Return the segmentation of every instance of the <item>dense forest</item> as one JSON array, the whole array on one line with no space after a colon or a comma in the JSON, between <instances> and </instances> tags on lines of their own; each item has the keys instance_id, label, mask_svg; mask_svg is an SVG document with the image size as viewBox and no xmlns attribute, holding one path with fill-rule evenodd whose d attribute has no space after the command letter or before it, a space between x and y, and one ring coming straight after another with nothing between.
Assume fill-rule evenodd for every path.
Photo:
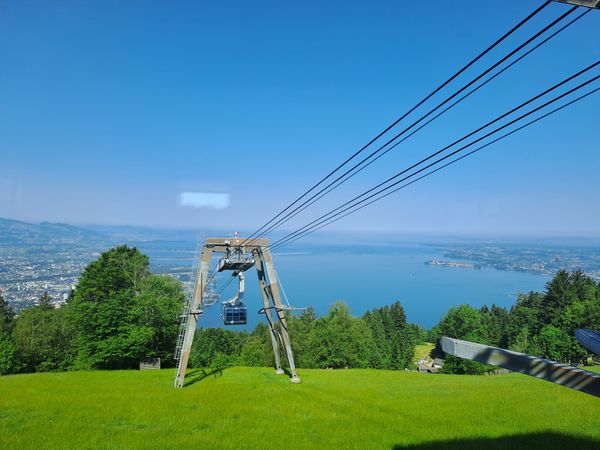
<instances>
[{"instance_id":1,"label":"dense forest","mask_svg":"<svg viewBox=\"0 0 600 450\"><path fill-rule=\"evenodd\" d=\"M354 317L344 302L333 303L326 316L317 317L313 308L306 309L300 314L286 316L297 366L303 368L362 368L395 369L414 368L412 361L415 345L427 341L437 343L440 357L439 342L442 335L498 346L573 364L585 363L589 352L578 344L573 336L576 328L600 329L600 285L580 271L569 273L560 271L547 285L544 293L531 292L519 296L515 305L509 309L496 306L477 308L466 305L451 308L430 331L408 322L401 302L368 311L361 317ZM0 374L49 371L136 368L141 358L160 357L164 367L172 366L175 343L184 296L181 284L172 277L149 273L149 259L134 248L120 246L105 252L87 266L66 304L56 309L46 293L35 306L25 309L18 315L0 295ZM195 367L223 367L233 365L268 366L274 364L267 324L260 323L250 332L221 329L200 329L196 334L190 361ZM491 367L448 356L442 370L447 373L480 374Z\"/></svg>"}]
</instances>

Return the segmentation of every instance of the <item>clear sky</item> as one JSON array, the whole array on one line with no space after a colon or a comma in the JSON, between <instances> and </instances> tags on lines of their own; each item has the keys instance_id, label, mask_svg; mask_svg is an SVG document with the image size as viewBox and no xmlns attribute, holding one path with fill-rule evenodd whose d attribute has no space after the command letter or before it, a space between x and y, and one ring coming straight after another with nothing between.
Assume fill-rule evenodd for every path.
<instances>
[{"instance_id":1,"label":"clear sky","mask_svg":"<svg viewBox=\"0 0 600 450\"><path fill-rule=\"evenodd\" d=\"M0 7L0 217L34 221L254 230L535 8L541 1L505 0L498 2L459 0L448 2L368 1L323 2L43 1L5 0ZM600 95L595 96L475 156L332 226L335 230L414 231L584 235L600 233ZM379 181L598 59L599 11L594 11L427 129L394 150L314 210L314 215ZM554 3L469 74L477 73L569 7ZM190 208L190 199L204 198L196 193L210 193L205 208ZM306 214L287 226L303 224L312 216Z\"/></svg>"}]
</instances>

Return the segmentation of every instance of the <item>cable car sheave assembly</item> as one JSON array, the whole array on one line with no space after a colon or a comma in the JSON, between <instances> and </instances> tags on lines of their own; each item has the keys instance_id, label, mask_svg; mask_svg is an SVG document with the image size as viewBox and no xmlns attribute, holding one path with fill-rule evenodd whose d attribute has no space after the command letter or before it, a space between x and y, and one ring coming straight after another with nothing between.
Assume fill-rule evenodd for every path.
<instances>
[{"instance_id":1,"label":"cable car sheave assembly","mask_svg":"<svg viewBox=\"0 0 600 450\"><path fill-rule=\"evenodd\" d=\"M284 349L291 374L291 383L299 383L300 379L297 375L284 312L290 308L283 305L280 295L277 276L269 249L268 240L264 238L254 239L252 243L243 243L247 240L237 238L207 238L203 246L200 258L200 266L197 271L192 294L181 318L181 325L175 357L178 362L178 367L175 380L175 387L183 387L185 380L185 375L195 332L198 320L204 308L216 304L215 293L211 286L215 274L208 274L213 254L223 254L214 272L232 271L232 277L237 277L239 281L238 292L232 299L222 302L222 318L225 325L247 324L247 307L244 302L245 282L245 272L253 267L256 267L263 303L260 313L266 315L275 358L276 374L285 374L281 366L280 347Z\"/></svg>"},{"instance_id":2,"label":"cable car sheave assembly","mask_svg":"<svg viewBox=\"0 0 600 450\"><path fill-rule=\"evenodd\" d=\"M247 308L243 300L245 288L244 276L244 272L256 264L253 257L245 255L242 247L236 247L233 252L229 249L224 257L220 259L216 269L218 273L229 270L233 271L232 276L239 279L238 293L231 299L222 303L222 318L225 325L242 325L247 323Z\"/></svg>"}]
</instances>

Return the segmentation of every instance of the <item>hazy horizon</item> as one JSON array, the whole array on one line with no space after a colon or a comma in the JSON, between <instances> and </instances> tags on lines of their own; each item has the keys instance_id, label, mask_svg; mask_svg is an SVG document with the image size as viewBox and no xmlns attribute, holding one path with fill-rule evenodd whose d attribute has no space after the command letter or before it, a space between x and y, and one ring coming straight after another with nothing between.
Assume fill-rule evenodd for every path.
<instances>
[{"instance_id":1,"label":"hazy horizon","mask_svg":"<svg viewBox=\"0 0 600 450\"><path fill-rule=\"evenodd\" d=\"M381 242L386 236L395 241L403 238L460 239L471 240L480 239L509 240L513 239L518 241L523 240L536 241L568 240L575 241L589 239L600 241L600 232L587 234L577 233L569 234L515 233L511 234L504 231L488 231L476 233L467 231L455 230L442 231L438 230L418 230L408 231L388 230L382 231L342 229L338 230L329 228L325 230L320 230L299 241L313 242L337 237L368 236L378 238L376 242ZM158 226L144 225L136 225L120 223L109 224L66 222L55 222L46 220L36 221L30 221L0 216L0 220L5 220L22 222L34 225L39 225L44 223L73 226L85 229L95 230L110 229L124 229L143 230L161 232L175 232L180 231L188 234L195 233L199 235L228 236L234 237L235 231L239 232L239 236L243 238L251 234L251 230L229 229L223 229L204 227ZM288 233L291 229L283 228L272 233L275 237Z\"/></svg>"}]
</instances>

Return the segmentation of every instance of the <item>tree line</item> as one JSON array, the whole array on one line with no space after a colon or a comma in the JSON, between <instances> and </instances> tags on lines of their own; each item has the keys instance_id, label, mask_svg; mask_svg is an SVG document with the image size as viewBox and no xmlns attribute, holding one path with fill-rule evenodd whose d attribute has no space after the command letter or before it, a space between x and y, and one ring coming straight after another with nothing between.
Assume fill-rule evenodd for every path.
<instances>
[{"instance_id":1,"label":"tree line","mask_svg":"<svg viewBox=\"0 0 600 450\"><path fill-rule=\"evenodd\" d=\"M172 366L181 311L185 300L181 282L169 276L150 274L149 259L134 248L120 246L103 253L85 268L74 290L65 304L55 309L49 296L45 293L36 305L25 309L17 316L7 302L0 297L0 374L26 372L103 369L135 369L141 359L160 356L163 366ZM336 302L325 316L317 317L313 308L308 308L298 316L286 315L297 367L354 368L364 367L400 369L410 366L415 345L425 339L425 329L408 323L403 308L399 302L367 312L360 318L352 316L346 303ZM274 357L268 327L261 322L250 332L215 329L197 330L190 360L192 366L200 367L233 365L272 366Z\"/></svg>"},{"instance_id":2,"label":"tree line","mask_svg":"<svg viewBox=\"0 0 600 450\"><path fill-rule=\"evenodd\" d=\"M441 335L495 346L529 354L573 365L585 364L590 352L579 344L574 337L575 329L582 328L600 330L600 285L580 270L569 272L563 270L558 272L546 285L544 293L534 292L519 295L515 304L509 309L495 305L476 308L466 305L451 308L442 319L430 332L430 339L439 345ZM489 366L447 355L443 371L449 373L461 373L478 374L489 370Z\"/></svg>"},{"instance_id":3,"label":"tree line","mask_svg":"<svg viewBox=\"0 0 600 450\"><path fill-rule=\"evenodd\" d=\"M475 308L466 304L450 308L437 325L428 331L409 322L400 302L368 311L361 317L352 316L349 308L343 301L333 304L326 315L318 317L312 307L297 315L285 314L297 367L304 368L362 368L395 369L414 368L412 362L415 345L428 341L437 344L437 353L442 335L506 348L576 365L584 361L589 352L578 344L573 336L576 328L600 329L600 285L579 270L571 273L560 271L546 286L545 291L519 295L515 305L509 309L495 305ZM103 253L85 269L65 305L55 308L47 294L43 295L37 305L25 309L18 315L0 295L0 374L26 372L102 369L135 369L142 358L160 357L164 367L172 366L181 311L185 298L181 282L169 276L152 274L149 269L149 259L134 248L120 246ZM195 367L223 367L231 365L273 366L273 353L269 331L266 323L259 323L251 332L218 328L197 330L189 362ZM491 368L481 364L447 356L443 371L449 373L479 374Z\"/></svg>"},{"instance_id":4,"label":"tree line","mask_svg":"<svg viewBox=\"0 0 600 450\"><path fill-rule=\"evenodd\" d=\"M362 368L401 369L411 367L415 345L425 341L426 331L421 327L407 322L406 315L403 308L399 302L369 311L361 317L353 317L348 306L339 300L329 308L328 314L322 317L317 317L313 308L309 307L298 315L286 314L286 323L290 336L296 366L302 368ZM215 328L200 329L196 334L190 357L192 365L198 367L224 367L233 365L268 366L273 365L273 351L267 324L259 323L251 333ZM284 357L282 348L282 362Z\"/></svg>"}]
</instances>

